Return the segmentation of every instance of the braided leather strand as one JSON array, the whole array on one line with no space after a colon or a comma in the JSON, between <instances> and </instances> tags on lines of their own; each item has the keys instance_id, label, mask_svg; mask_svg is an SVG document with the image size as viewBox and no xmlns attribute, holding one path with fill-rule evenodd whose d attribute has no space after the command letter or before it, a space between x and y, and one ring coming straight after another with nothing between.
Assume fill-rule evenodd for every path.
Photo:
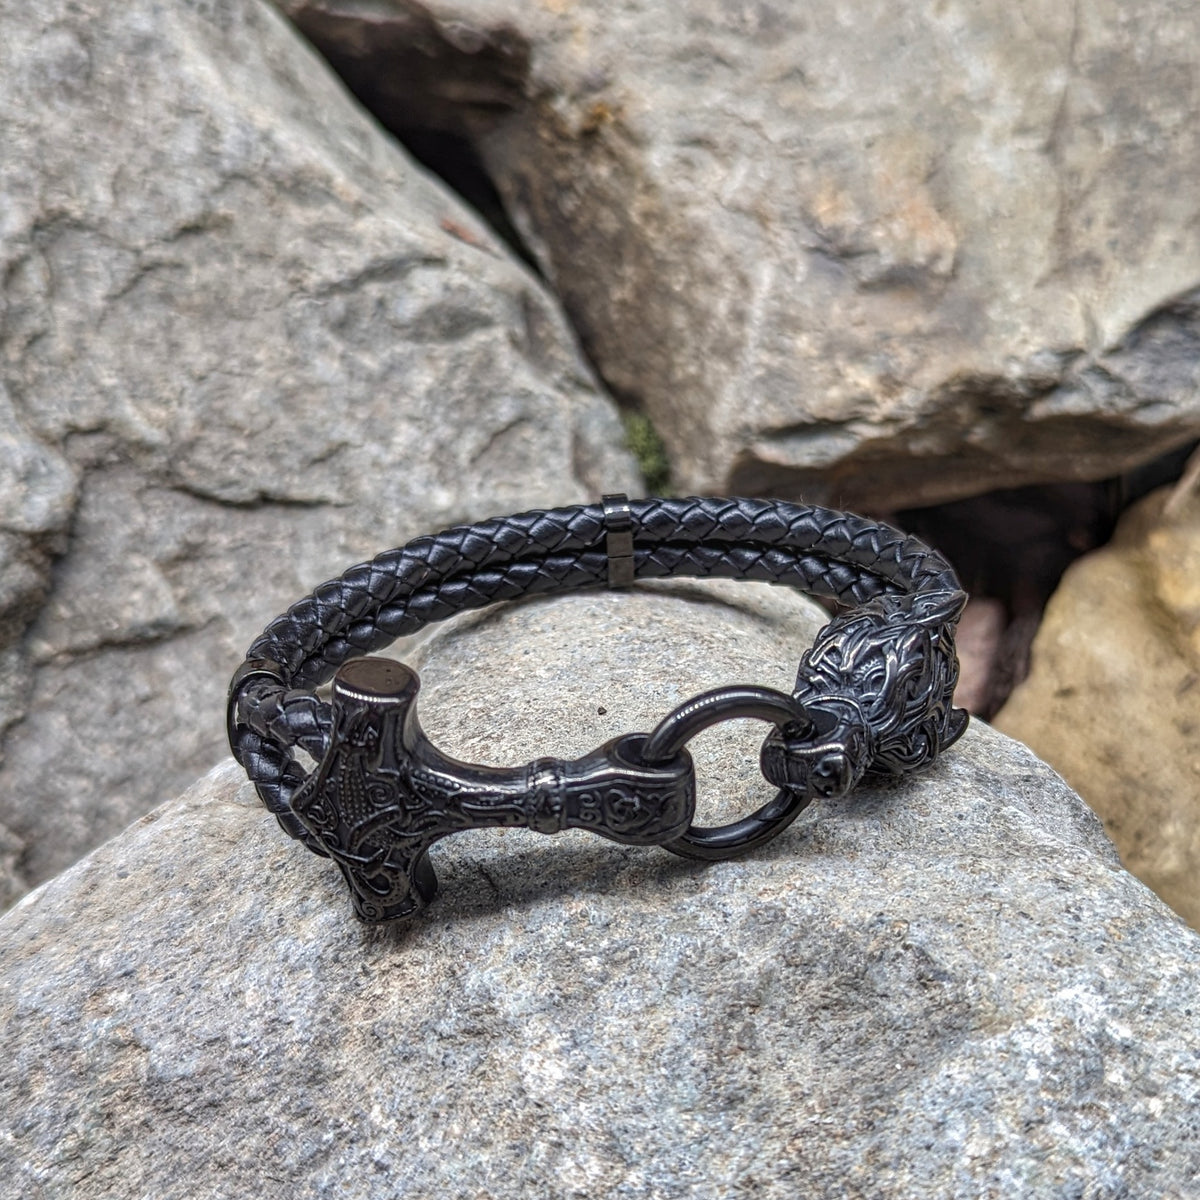
<instances>
[{"instance_id":1,"label":"braided leather strand","mask_svg":"<svg viewBox=\"0 0 1200 1200\"><path fill-rule=\"evenodd\" d=\"M287 832L322 852L291 811L290 800L307 776L293 756L297 746L319 759L325 750L331 723L330 709L309 690L329 679L341 664L459 612L526 596L606 584L608 567L604 507L591 505L516 514L419 538L327 581L273 622L248 650L248 660L272 663L272 671L247 678L234 694L231 749ZM695 498L630 501L636 578L709 577L755 580L786 585L854 607L885 596L961 592L947 560L918 540L865 519L831 510L776 501Z\"/></svg>"}]
</instances>

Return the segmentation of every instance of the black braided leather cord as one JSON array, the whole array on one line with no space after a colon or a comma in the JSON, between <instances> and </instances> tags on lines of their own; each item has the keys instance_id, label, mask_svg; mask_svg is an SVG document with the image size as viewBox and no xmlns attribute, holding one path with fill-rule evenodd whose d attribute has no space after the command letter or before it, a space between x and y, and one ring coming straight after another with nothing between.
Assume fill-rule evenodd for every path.
<instances>
[{"instance_id":1,"label":"black braided leather cord","mask_svg":"<svg viewBox=\"0 0 1200 1200\"><path fill-rule=\"evenodd\" d=\"M778 785L821 795L870 771L897 771L929 760L960 733L966 717L948 708L957 672L952 629L965 598L947 560L917 539L855 515L793 503L747 499L693 498L630 500L626 520L632 527L634 577L639 580L685 576L757 580L791 586L857 610L832 622L805 659L794 695L811 703L813 720L833 731L839 721L852 723L851 747L837 743L832 767L810 738L801 745L798 728L777 728L764 748L763 771ZM252 645L230 691L230 739L233 752L284 829L319 854L327 851L291 805L309 775L294 759L299 746L319 760L329 747L334 712L312 692L342 665L453 614L520 597L604 585L609 578L604 505L598 504L528 512L421 536L319 586L272 623ZM857 696L847 680L872 654L875 643L887 646L883 666L865 669L886 674L897 637L909 645L899 686L910 690L912 713L883 712L879 695Z\"/></svg>"}]
</instances>

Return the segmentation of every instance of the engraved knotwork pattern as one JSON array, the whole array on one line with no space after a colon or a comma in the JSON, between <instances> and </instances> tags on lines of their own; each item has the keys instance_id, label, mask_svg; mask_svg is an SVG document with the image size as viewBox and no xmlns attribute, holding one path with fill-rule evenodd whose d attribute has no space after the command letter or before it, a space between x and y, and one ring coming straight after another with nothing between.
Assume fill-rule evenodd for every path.
<instances>
[{"instance_id":1,"label":"engraved knotwork pattern","mask_svg":"<svg viewBox=\"0 0 1200 1200\"><path fill-rule=\"evenodd\" d=\"M409 691L374 699L334 691L334 731L325 758L293 798L292 811L317 846L338 863L351 889L357 913L371 922L409 915L424 906L432 892L432 872L424 856L436 841L460 830L516 826L547 834L577 826L629 844L656 844L682 833L690 823L695 793L690 759L652 768L630 763L621 752L621 738L575 761L542 758L517 768L490 768L461 763L439 752L425 737L416 716L417 677L395 663L384 669L403 676ZM422 872L430 883L421 887Z\"/></svg>"},{"instance_id":2,"label":"engraved knotwork pattern","mask_svg":"<svg viewBox=\"0 0 1200 1200\"><path fill-rule=\"evenodd\" d=\"M830 797L848 791L865 777L894 775L926 766L964 731L968 714L951 706L959 671L953 635L966 597L961 591L945 591L880 597L832 620L802 659L793 694L813 723L813 729L791 738L772 734L763 756L764 772L773 783L805 789L809 795Z\"/></svg>"}]
</instances>

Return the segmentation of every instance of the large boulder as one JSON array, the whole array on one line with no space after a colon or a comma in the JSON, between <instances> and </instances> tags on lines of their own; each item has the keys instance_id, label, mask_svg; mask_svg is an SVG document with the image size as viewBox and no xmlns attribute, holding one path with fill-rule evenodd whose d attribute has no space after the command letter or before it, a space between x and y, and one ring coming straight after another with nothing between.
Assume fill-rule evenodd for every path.
<instances>
[{"instance_id":1,"label":"large boulder","mask_svg":"<svg viewBox=\"0 0 1200 1200\"><path fill-rule=\"evenodd\" d=\"M978 724L927 774L819 807L760 852L709 866L572 832L552 838L516 830L452 837L434 849L443 892L410 927L381 933L356 924L337 869L288 842L229 763L0 917L1 1170L14 1194L311 1197L754 1197L1162 1196L1190 1194L1200 1170L1199 939L1119 865L1094 816L1057 776L1017 743ZM793 595L750 585L684 585L672 594L578 595L475 615L405 655L424 675L421 709L428 734L451 753L508 764L546 753L579 754L618 732L647 727L696 690L743 680L784 687L820 615ZM765 798L754 757L764 726L719 730L695 742L703 810L725 818Z\"/></svg>"},{"instance_id":2,"label":"large boulder","mask_svg":"<svg viewBox=\"0 0 1200 1200\"><path fill-rule=\"evenodd\" d=\"M601 396L547 292L456 198L416 167L353 101L321 60L274 11L253 1L16 4L0 3L0 277L0 736L0 862L13 866L0 897L47 877L209 768L222 754L221 692L252 635L288 601L353 562L415 534L466 518L638 486L613 407Z\"/></svg>"},{"instance_id":3,"label":"large boulder","mask_svg":"<svg viewBox=\"0 0 1200 1200\"><path fill-rule=\"evenodd\" d=\"M1023 741L1057 769L1101 817L1126 866L1195 926L1200 927L1200 494L1181 492L1172 506L1172 488L1149 495L1125 515L1111 543L1074 563L1051 600L1033 645L1030 674L996 716L996 727Z\"/></svg>"},{"instance_id":4,"label":"large boulder","mask_svg":"<svg viewBox=\"0 0 1200 1200\"><path fill-rule=\"evenodd\" d=\"M1108 477L1200 431L1200 219L1200 125L1194 119L1200 70L1200 9L1184 0L1002 2L731 4L715 0L543 3L485 0L277 0L388 125L428 140L430 130L470 139L607 381L647 409L670 448L681 489L793 494L879 509L929 503L1019 483Z\"/></svg>"}]
</instances>

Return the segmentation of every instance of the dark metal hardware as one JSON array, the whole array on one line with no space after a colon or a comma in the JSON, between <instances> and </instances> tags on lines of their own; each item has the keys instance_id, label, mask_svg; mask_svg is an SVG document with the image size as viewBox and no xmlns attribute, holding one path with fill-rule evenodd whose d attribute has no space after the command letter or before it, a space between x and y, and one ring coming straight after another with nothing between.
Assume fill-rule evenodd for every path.
<instances>
[{"instance_id":1,"label":"dark metal hardware","mask_svg":"<svg viewBox=\"0 0 1200 1200\"><path fill-rule=\"evenodd\" d=\"M399 662L367 657L342 665L333 682L333 732L325 758L292 800L292 810L344 873L359 917L372 922L413 915L433 898L437 883L427 852L435 841L461 830L516 826L547 834L578 827L630 845L656 845L682 836L691 821L695 797L692 758L683 752L664 764L646 764L641 757L644 734L616 738L577 760L542 757L515 769L465 764L439 751L424 734L417 715L418 674Z\"/></svg>"},{"instance_id":2,"label":"dark metal hardware","mask_svg":"<svg viewBox=\"0 0 1200 1200\"><path fill-rule=\"evenodd\" d=\"M349 660L334 676L329 741L320 765L295 792L288 814L304 826L310 847L335 859L346 877L358 916L371 923L414 915L432 899L438 885L427 852L437 840L467 829L517 826L548 834L578 827L630 845L658 845L687 858L715 860L733 857L765 844L789 826L815 798L843 794L870 774L898 773L924 764L961 734L966 716L947 707L956 664L945 628L962 603L957 595L881 598L833 620L802 660L794 695L749 685L722 688L696 696L669 714L651 733L619 736L578 759L540 758L516 768L466 764L443 753L427 739L417 716L418 675L400 662L372 657ZM759 718L775 725L763 744L759 762L765 777L780 789L772 800L745 818L719 827L694 826L695 775L686 744L695 734L727 719ZM276 679L277 665L261 659L245 665L234 690L258 675Z\"/></svg>"},{"instance_id":3,"label":"dark metal hardware","mask_svg":"<svg viewBox=\"0 0 1200 1200\"><path fill-rule=\"evenodd\" d=\"M751 717L772 722L785 736L801 739L812 723L794 698L774 689L744 685L717 689L691 699L666 717L648 737L642 751L645 761L652 763L667 761L679 754L694 735L723 721ZM785 829L812 802L813 794L804 787L783 786L771 801L747 817L720 827L690 826L679 838L663 844L666 849L684 857L707 860L728 859L768 842Z\"/></svg>"},{"instance_id":4,"label":"dark metal hardware","mask_svg":"<svg viewBox=\"0 0 1200 1200\"><path fill-rule=\"evenodd\" d=\"M607 582L610 588L626 586L635 581L635 567L631 511L628 497L622 493L604 494L602 501L605 529L605 549L608 560Z\"/></svg>"},{"instance_id":5,"label":"dark metal hardware","mask_svg":"<svg viewBox=\"0 0 1200 1200\"><path fill-rule=\"evenodd\" d=\"M371 922L409 916L426 905L437 889L428 847L457 830L519 825L545 833L580 827L632 845L659 844L689 858L719 859L750 850L782 832L813 799L838 796L869 779L926 767L962 734L968 716L951 705L958 671L953 634L966 597L947 562L919 540L851 514L779 501L709 498L631 500L611 494L601 504L529 511L419 537L329 580L273 621L253 645L229 688L228 726L231 748L284 830L314 852L335 858L347 878L359 916ZM845 605L803 657L792 695L750 685L718 689L683 704L649 733L620 737L575 760L543 758L513 769L459 763L428 743L416 715L417 676L398 662L357 657L454 613L524 596L678 576L754 579L798 588ZM717 828L694 827L695 781L686 743L700 730L735 716L763 719L774 725L760 751L761 772L778 790L774 799L748 817ZM312 690L336 672L331 705ZM300 748L320 761L310 773L295 756Z\"/></svg>"}]
</instances>

